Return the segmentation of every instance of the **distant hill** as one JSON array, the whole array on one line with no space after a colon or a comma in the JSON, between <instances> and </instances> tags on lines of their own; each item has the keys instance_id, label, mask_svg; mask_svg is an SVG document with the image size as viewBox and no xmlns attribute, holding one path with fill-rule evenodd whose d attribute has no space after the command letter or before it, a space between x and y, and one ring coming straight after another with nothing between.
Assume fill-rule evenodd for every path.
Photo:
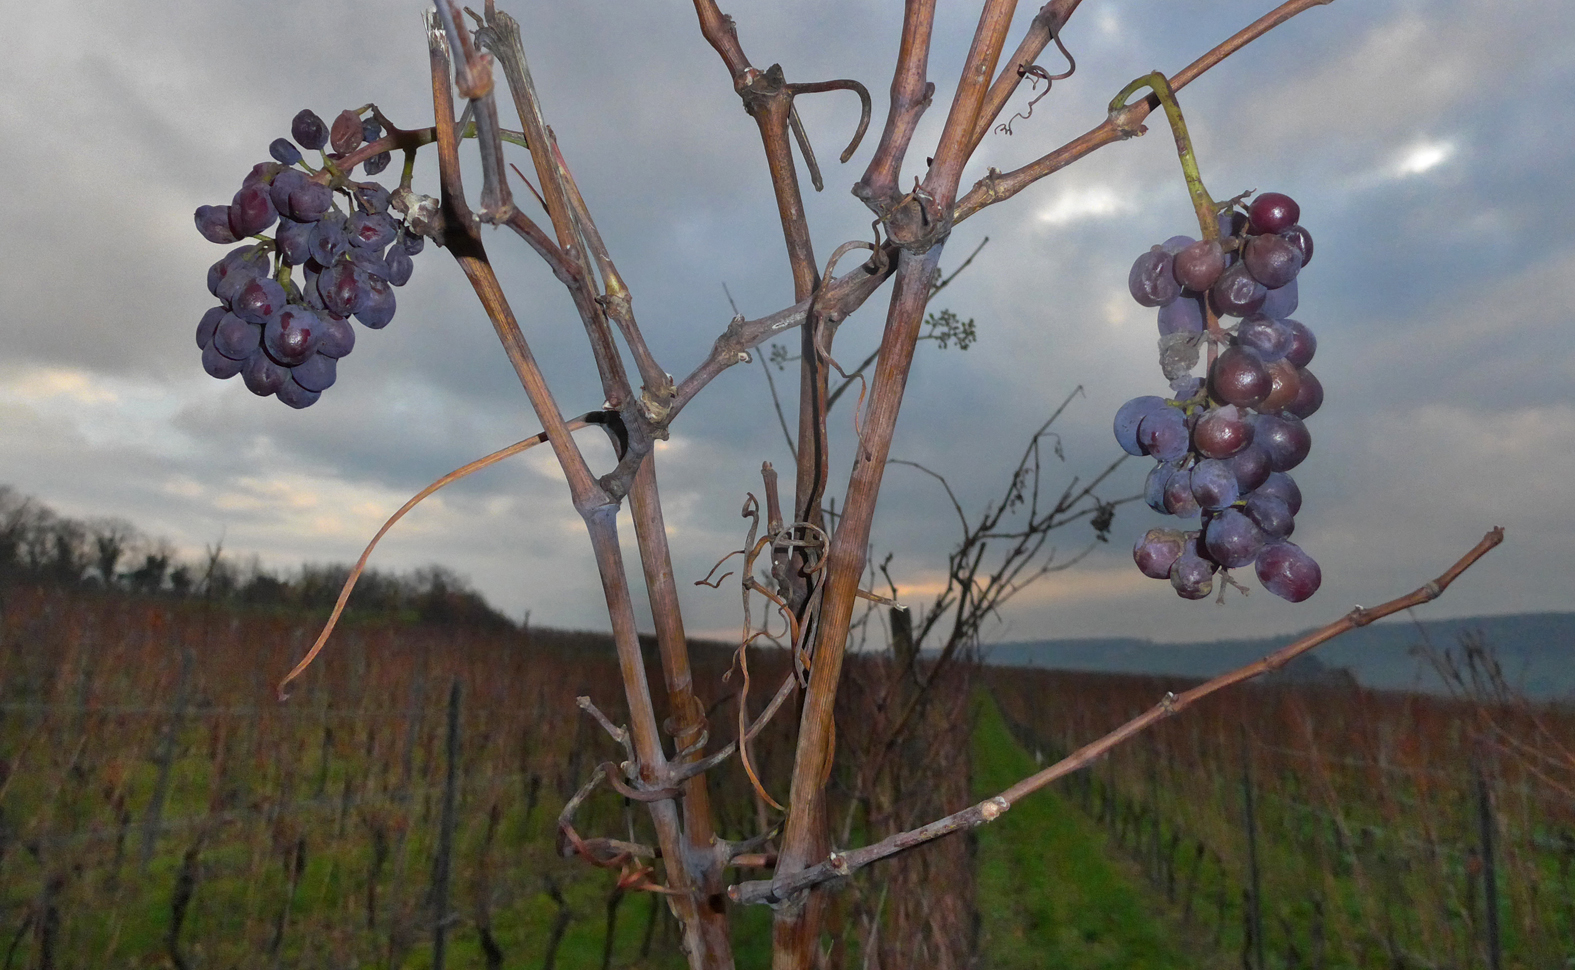
<instances>
[{"instance_id":1,"label":"distant hill","mask_svg":"<svg viewBox=\"0 0 1575 970\"><path fill-rule=\"evenodd\" d=\"M1380 622L1350 632L1316 649L1317 665L1303 665L1300 670L1315 676L1320 669L1347 669L1362 685L1374 688L1442 692L1445 685L1430 665L1413 651L1425 636L1435 649L1457 648L1462 634L1480 634L1496 655L1508 680L1534 699L1575 698L1575 612L1519 614L1427 621L1420 626L1409 620ZM985 648L985 659L992 665L1040 667L1054 669L1210 677L1246 664L1296 639L1301 633L1277 637L1194 643L1165 643L1133 638L1102 638L1000 643Z\"/></svg>"}]
</instances>

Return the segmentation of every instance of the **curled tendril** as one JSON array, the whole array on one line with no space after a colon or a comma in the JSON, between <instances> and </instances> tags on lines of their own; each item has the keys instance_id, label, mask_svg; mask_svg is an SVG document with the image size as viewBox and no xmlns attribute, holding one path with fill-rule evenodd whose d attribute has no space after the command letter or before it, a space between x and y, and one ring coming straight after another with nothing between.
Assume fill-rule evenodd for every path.
<instances>
[{"instance_id":1,"label":"curled tendril","mask_svg":"<svg viewBox=\"0 0 1575 970\"><path fill-rule=\"evenodd\" d=\"M1027 120L1031 118L1035 105L1050 93L1054 81L1067 79L1075 73L1076 67L1075 60L1060 39L1058 33L1052 25L1050 32L1051 39L1066 58L1069 66L1067 71L1061 74L1052 75L1039 65L1018 66L1017 71L1019 77L1027 77L1032 88L1037 88L1037 79L1046 80L1046 88L1029 102L1025 112L1016 114L1006 122L998 125L995 130L999 133L1013 135L1012 125L1017 119Z\"/></svg>"}]
</instances>

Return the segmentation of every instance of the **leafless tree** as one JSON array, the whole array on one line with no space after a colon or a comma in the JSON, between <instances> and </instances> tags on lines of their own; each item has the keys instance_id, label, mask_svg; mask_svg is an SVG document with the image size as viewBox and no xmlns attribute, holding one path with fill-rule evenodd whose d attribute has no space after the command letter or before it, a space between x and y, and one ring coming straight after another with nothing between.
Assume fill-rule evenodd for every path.
<instances>
[{"instance_id":1,"label":"leafless tree","mask_svg":"<svg viewBox=\"0 0 1575 970\"><path fill-rule=\"evenodd\" d=\"M1006 53L1015 2L984 0L939 140L919 153L930 160L925 176L909 187L899 180L920 118L932 105L929 54L937 0L905 0L884 126L853 195L872 212L876 237L843 243L822 263L811 240L793 145L817 188L821 178L794 103L802 95L845 90L861 98L865 118L846 155L856 151L871 111L870 94L857 80L790 80L778 64L760 68L715 0L694 0L700 28L758 130L777 205L797 302L756 320L738 316L719 329L710 353L677 382L654 356L636 319L632 295L556 141L532 79L518 22L487 1L472 30L452 0L440 0L427 19L435 124L425 129L402 130L377 113L386 135L338 159L344 171L377 154L437 147L441 196L418 195L407 174L393 201L412 228L443 246L465 272L494 327L544 431L459 473L545 442L558 460L595 555L625 688L626 726L582 703L627 753L624 763L600 765L559 816L566 847L594 864L623 870L620 886L663 893L683 926L683 947L693 968L732 967L727 909L736 904L772 904L774 967L799 970L816 964L829 887L868 864L997 817L1019 799L1210 691L1272 668L1340 631L1433 596L1498 540L1496 532L1441 579L1392 604L1355 613L1254 666L1159 705L1122 729L991 799L856 849L834 849L825 788L834 755L834 719L859 602L891 603L866 585L871 527L910 370L947 240L958 224L1112 142L1140 134L1157 97L1120 105L1078 138L1007 173L994 170L969 189L959 184L965 165L1025 79L1054 78L1035 60L1063 31L1080 0L1052 0L1040 9L1012 52ZM795 460L791 490L780 495L776 471L765 465L742 554L745 617L739 664L769 628L750 619L750 596L764 602L794 662L786 678L760 692L771 700L753 720L742 702L737 734L728 744L697 701L659 491L654 447L712 380L772 339L797 331L798 415L790 422ZM572 420L561 411L502 290L481 231L488 224L510 227L567 288L583 323L599 377L597 410ZM1072 508L1042 509L1020 475L1001 504L963 528L979 552L987 541L1008 545L1007 566L985 574L980 559L952 563L953 589L921 617L923 631L952 616L948 642L958 642L1038 568L1044 524ZM753 777L748 741L766 721L797 710L796 752L781 821L742 844L717 838L706 772L736 756ZM840 325L890 280L892 288L879 349L858 375L862 395L850 477L829 520L827 415L840 373L832 348ZM656 845L579 834L574 810L604 785L648 808ZM618 534L632 524L655 628L671 741L665 743L636 629L633 593ZM1167 79L1177 92L1251 41L1324 0L1287 0ZM505 141L527 146L544 225L519 206L506 178ZM615 468L594 472L573 432L594 425L611 434L619 451ZM473 135L480 150L482 187L473 204L461 181L460 140ZM494 67L500 66L521 130L501 127ZM729 885L729 870L745 861L774 863L772 877ZM1026 504L1036 527L1003 530L1003 514ZM837 273L851 252L867 258Z\"/></svg>"}]
</instances>

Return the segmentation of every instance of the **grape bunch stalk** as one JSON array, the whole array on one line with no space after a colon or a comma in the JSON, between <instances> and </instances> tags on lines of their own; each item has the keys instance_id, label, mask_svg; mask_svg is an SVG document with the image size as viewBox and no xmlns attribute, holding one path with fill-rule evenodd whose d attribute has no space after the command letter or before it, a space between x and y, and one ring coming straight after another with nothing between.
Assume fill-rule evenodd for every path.
<instances>
[{"instance_id":1,"label":"grape bunch stalk","mask_svg":"<svg viewBox=\"0 0 1575 970\"><path fill-rule=\"evenodd\" d=\"M1180 597L1199 600L1211 594L1216 576L1241 589L1228 570L1253 566L1263 588L1293 603L1308 599L1320 587L1322 571L1314 559L1290 539L1303 498L1289 472L1308 456L1312 439L1304 422L1323 404L1323 386L1307 367L1317 349L1314 333L1291 316L1298 308L1298 276L1313 256L1313 237L1300 223L1300 206L1286 194L1264 192L1244 206L1248 193L1216 206L1203 188L1177 106L1161 74L1153 85L1170 117L1203 237L1175 236L1137 257L1128 276L1129 291L1139 304L1158 309L1160 362L1172 396L1141 396L1123 404L1113 419L1115 438L1127 453L1157 459L1145 485L1145 501L1158 512L1201 522L1197 530L1153 528L1136 542L1133 553L1138 569L1151 578L1168 579ZM1209 350L1205 377L1194 375L1204 345ZM1130 85L1113 106L1155 76ZM1224 327L1221 317L1237 321Z\"/></svg>"},{"instance_id":2,"label":"grape bunch stalk","mask_svg":"<svg viewBox=\"0 0 1575 970\"><path fill-rule=\"evenodd\" d=\"M293 118L290 139L279 137L268 146L272 161L255 164L228 205L203 205L194 212L197 230L218 245L248 241L225 255L208 270L208 288L221 304L205 312L195 332L205 371L217 379L240 376L248 389L261 397L274 396L292 408L308 408L336 381L338 362L350 353L356 341L350 317L371 329L383 329L393 318L397 304L392 288L407 283L426 240L390 212L391 192L378 182L351 179L352 168L339 164L349 153L382 137L381 120L346 109L330 126L308 108ZM377 175L390 163L389 151L367 157L360 165L367 176ZM302 148L320 153L321 167L314 168L302 157Z\"/></svg>"}]
</instances>

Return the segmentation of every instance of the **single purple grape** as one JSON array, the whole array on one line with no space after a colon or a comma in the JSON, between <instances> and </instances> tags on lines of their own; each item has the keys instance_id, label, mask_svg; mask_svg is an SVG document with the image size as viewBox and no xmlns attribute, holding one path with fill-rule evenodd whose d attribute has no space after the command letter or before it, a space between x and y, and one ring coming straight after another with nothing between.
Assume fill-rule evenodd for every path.
<instances>
[{"instance_id":1,"label":"single purple grape","mask_svg":"<svg viewBox=\"0 0 1575 970\"><path fill-rule=\"evenodd\" d=\"M293 266L301 265L311 257L310 240L315 227L314 223L297 221L281 216L275 235L277 249L286 264Z\"/></svg>"},{"instance_id":2,"label":"single purple grape","mask_svg":"<svg viewBox=\"0 0 1575 970\"><path fill-rule=\"evenodd\" d=\"M1212 592L1213 576L1218 568L1217 564L1203 557L1199 533L1189 531L1186 535L1183 551L1172 566L1170 581L1178 595L1186 599L1196 600L1205 598Z\"/></svg>"},{"instance_id":3,"label":"single purple grape","mask_svg":"<svg viewBox=\"0 0 1575 970\"><path fill-rule=\"evenodd\" d=\"M1148 412L1139 422L1137 436L1138 445L1144 452L1164 461L1175 461L1186 454L1190 437L1185 418L1178 408L1165 407Z\"/></svg>"},{"instance_id":4,"label":"single purple grape","mask_svg":"<svg viewBox=\"0 0 1575 970\"><path fill-rule=\"evenodd\" d=\"M396 299L391 285L384 279L368 276L363 279L367 295L365 301L354 313L355 318L364 325L373 329L381 329L390 322L396 311Z\"/></svg>"},{"instance_id":5,"label":"single purple grape","mask_svg":"<svg viewBox=\"0 0 1575 970\"><path fill-rule=\"evenodd\" d=\"M1156 528L1149 530L1134 546L1133 555L1135 563L1144 575L1156 579L1169 579L1172 566L1182 553L1185 543L1183 535L1180 531Z\"/></svg>"},{"instance_id":6,"label":"single purple grape","mask_svg":"<svg viewBox=\"0 0 1575 970\"><path fill-rule=\"evenodd\" d=\"M1254 234L1276 234L1285 230L1299 221L1300 212L1299 205L1288 196L1275 192L1267 192L1258 195L1248 207L1249 231Z\"/></svg>"},{"instance_id":7,"label":"single purple grape","mask_svg":"<svg viewBox=\"0 0 1575 970\"><path fill-rule=\"evenodd\" d=\"M303 109L292 119L291 134L297 144L309 149L320 150L327 141L328 127L319 116L309 109Z\"/></svg>"},{"instance_id":8,"label":"single purple grape","mask_svg":"<svg viewBox=\"0 0 1575 970\"><path fill-rule=\"evenodd\" d=\"M1236 339L1238 343L1255 351L1261 361L1267 364L1284 358L1290 349L1294 339L1291 330L1281 322L1260 311L1245 318L1237 327Z\"/></svg>"},{"instance_id":9,"label":"single purple grape","mask_svg":"<svg viewBox=\"0 0 1575 970\"><path fill-rule=\"evenodd\" d=\"M390 201L390 192L383 186L374 182L358 183L354 191L354 195L364 211L372 213L387 213Z\"/></svg>"},{"instance_id":10,"label":"single purple grape","mask_svg":"<svg viewBox=\"0 0 1575 970\"><path fill-rule=\"evenodd\" d=\"M206 311L198 324L196 332L196 340L198 348L205 350L212 341L215 330L219 322L228 312L224 306L217 306Z\"/></svg>"},{"instance_id":11,"label":"single purple grape","mask_svg":"<svg viewBox=\"0 0 1575 970\"><path fill-rule=\"evenodd\" d=\"M1239 485L1228 465L1217 459L1206 459L1197 463L1191 470L1191 485L1193 496L1201 508L1213 511L1229 508L1239 497Z\"/></svg>"},{"instance_id":12,"label":"single purple grape","mask_svg":"<svg viewBox=\"0 0 1575 970\"><path fill-rule=\"evenodd\" d=\"M403 249L395 245L389 247L384 258L388 271L386 278L395 286L402 286L408 282L413 272L413 260Z\"/></svg>"},{"instance_id":13,"label":"single purple grape","mask_svg":"<svg viewBox=\"0 0 1575 970\"><path fill-rule=\"evenodd\" d=\"M1295 279L1301 268L1301 254L1292 244L1278 235L1257 235L1249 238L1244 255L1244 264L1253 277L1270 290L1283 286Z\"/></svg>"},{"instance_id":14,"label":"single purple grape","mask_svg":"<svg viewBox=\"0 0 1575 970\"><path fill-rule=\"evenodd\" d=\"M1299 387L1295 398L1285 407L1286 411L1304 420L1316 413L1323 403L1324 393L1321 383L1308 369L1300 368L1296 371L1299 378Z\"/></svg>"},{"instance_id":15,"label":"single purple grape","mask_svg":"<svg viewBox=\"0 0 1575 970\"><path fill-rule=\"evenodd\" d=\"M1301 264L1304 268L1310 261L1313 255L1314 245L1312 236L1305 228L1298 224L1291 226L1279 233L1280 237L1284 239L1296 249L1301 257Z\"/></svg>"},{"instance_id":16,"label":"single purple grape","mask_svg":"<svg viewBox=\"0 0 1575 970\"><path fill-rule=\"evenodd\" d=\"M262 325L270 316L286 305L287 296L282 285L270 278L261 277L248 282L232 303L232 310L236 316L249 323Z\"/></svg>"},{"instance_id":17,"label":"single purple grape","mask_svg":"<svg viewBox=\"0 0 1575 970\"><path fill-rule=\"evenodd\" d=\"M1256 489L1257 493L1279 497L1285 502L1293 515L1299 513L1302 505L1302 496L1299 488L1292 477L1282 472L1272 472L1264 483Z\"/></svg>"},{"instance_id":18,"label":"single purple grape","mask_svg":"<svg viewBox=\"0 0 1575 970\"><path fill-rule=\"evenodd\" d=\"M347 260L341 260L319 275L317 288L326 309L341 316L347 316L358 313L367 303L370 297L368 279Z\"/></svg>"},{"instance_id":19,"label":"single purple grape","mask_svg":"<svg viewBox=\"0 0 1575 970\"><path fill-rule=\"evenodd\" d=\"M318 355L338 359L349 355L355 346L355 331L346 318L335 315L325 310L317 315L322 326L322 339L317 348Z\"/></svg>"},{"instance_id":20,"label":"single purple grape","mask_svg":"<svg viewBox=\"0 0 1575 970\"><path fill-rule=\"evenodd\" d=\"M260 246L234 251L221 262L228 262L228 269L220 269L218 285L214 287L215 295L227 304L231 304L251 282L268 276L271 268L271 261L268 251Z\"/></svg>"},{"instance_id":21,"label":"single purple grape","mask_svg":"<svg viewBox=\"0 0 1575 970\"><path fill-rule=\"evenodd\" d=\"M229 218L229 205L216 206L205 205L197 208L194 214L195 225L201 235L210 242L221 244L235 243L238 238L231 229Z\"/></svg>"},{"instance_id":22,"label":"single purple grape","mask_svg":"<svg viewBox=\"0 0 1575 970\"><path fill-rule=\"evenodd\" d=\"M373 249L353 247L348 253L350 261L359 269L370 277L376 277L387 281L391 275L391 271L387 262L377 250Z\"/></svg>"},{"instance_id":23,"label":"single purple grape","mask_svg":"<svg viewBox=\"0 0 1575 970\"><path fill-rule=\"evenodd\" d=\"M323 336L323 328L317 316L307 308L289 305L270 317L263 328L262 335L264 349L276 361L288 367L293 367L302 363L315 351Z\"/></svg>"},{"instance_id":24,"label":"single purple grape","mask_svg":"<svg viewBox=\"0 0 1575 970\"><path fill-rule=\"evenodd\" d=\"M1256 559L1256 575L1266 590L1293 603L1304 601L1313 595L1321 584L1321 570L1316 562L1294 543L1282 540L1265 545Z\"/></svg>"},{"instance_id":25,"label":"single purple grape","mask_svg":"<svg viewBox=\"0 0 1575 970\"><path fill-rule=\"evenodd\" d=\"M311 254L318 264L325 267L333 265L338 256L348 250L350 245L346 231L344 218L337 213L327 213L315 223L309 244Z\"/></svg>"},{"instance_id":26,"label":"single purple grape","mask_svg":"<svg viewBox=\"0 0 1575 970\"><path fill-rule=\"evenodd\" d=\"M1201 292L1206 291L1215 283L1226 268L1225 254L1218 240L1202 240L1192 243L1173 256L1173 272L1176 279L1185 289Z\"/></svg>"},{"instance_id":27,"label":"single purple grape","mask_svg":"<svg viewBox=\"0 0 1575 970\"><path fill-rule=\"evenodd\" d=\"M1255 352L1239 345L1233 345L1221 352L1210 369L1209 380L1211 393L1217 400L1240 407L1253 407L1262 401L1272 389L1272 380L1266 368Z\"/></svg>"},{"instance_id":28,"label":"single purple grape","mask_svg":"<svg viewBox=\"0 0 1575 970\"><path fill-rule=\"evenodd\" d=\"M1271 378L1271 391L1255 409L1262 413L1274 413L1284 410L1294 401L1300 389L1299 370L1285 360L1281 359L1266 365Z\"/></svg>"},{"instance_id":29,"label":"single purple grape","mask_svg":"<svg viewBox=\"0 0 1575 970\"><path fill-rule=\"evenodd\" d=\"M1233 508L1228 508L1212 518L1205 529L1205 546L1211 559L1228 568L1238 568L1252 563L1259 554L1265 542L1264 534L1248 516Z\"/></svg>"},{"instance_id":30,"label":"single purple grape","mask_svg":"<svg viewBox=\"0 0 1575 970\"><path fill-rule=\"evenodd\" d=\"M368 158L361 164L366 175L377 175L387 168L391 161L391 152L383 151Z\"/></svg>"},{"instance_id":31,"label":"single purple grape","mask_svg":"<svg viewBox=\"0 0 1575 970\"><path fill-rule=\"evenodd\" d=\"M1263 493L1254 493L1247 497L1244 508L1245 513L1259 528L1266 536L1272 539L1285 538L1294 532L1294 515L1283 498L1275 495Z\"/></svg>"},{"instance_id":32,"label":"single purple grape","mask_svg":"<svg viewBox=\"0 0 1575 970\"><path fill-rule=\"evenodd\" d=\"M1164 398L1152 395L1130 399L1118 409L1114 418L1113 429L1116 440L1125 452L1134 456L1140 456L1146 453L1138 442L1138 426L1142 419L1149 414L1168 407Z\"/></svg>"},{"instance_id":33,"label":"single purple grape","mask_svg":"<svg viewBox=\"0 0 1575 970\"><path fill-rule=\"evenodd\" d=\"M399 247L407 254L413 257L421 253L425 244L425 237L409 231L408 227L402 227L398 243Z\"/></svg>"},{"instance_id":34,"label":"single purple grape","mask_svg":"<svg viewBox=\"0 0 1575 970\"><path fill-rule=\"evenodd\" d=\"M1260 310L1267 297L1267 289L1251 274L1243 263L1237 263L1224 270L1209 291L1214 306L1221 315L1244 317Z\"/></svg>"},{"instance_id":35,"label":"single purple grape","mask_svg":"<svg viewBox=\"0 0 1575 970\"><path fill-rule=\"evenodd\" d=\"M1263 414L1256 420L1255 439L1268 453L1271 467L1277 472L1286 472L1297 466L1306 458L1311 446L1311 437L1302 420L1291 414Z\"/></svg>"},{"instance_id":36,"label":"single purple grape","mask_svg":"<svg viewBox=\"0 0 1575 970\"><path fill-rule=\"evenodd\" d=\"M283 166L293 166L301 162L301 155L296 146L290 140L280 137L270 143L269 150L270 155Z\"/></svg>"},{"instance_id":37,"label":"single purple grape","mask_svg":"<svg viewBox=\"0 0 1575 970\"><path fill-rule=\"evenodd\" d=\"M328 186L307 178L291 190L288 199L289 204L288 213L294 219L304 222L316 222L331 210L333 202L333 192Z\"/></svg>"},{"instance_id":38,"label":"single purple grape","mask_svg":"<svg viewBox=\"0 0 1575 970\"><path fill-rule=\"evenodd\" d=\"M282 383L275 393L278 400L295 409L303 409L315 403L321 397L321 392L310 390L306 388L292 379Z\"/></svg>"},{"instance_id":39,"label":"single purple grape","mask_svg":"<svg viewBox=\"0 0 1575 970\"><path fill-rule=\"evenodd\" d=\"M1138 256L1129 272L1129 290L1134 299L1141 305L1148 307L1159 307L1173 301L1180 295L1181 287L1174 278L1171 255L1156 247Z\"/></svg>"},{"instance_id":40,"label":"single purple grape","mask_svg":"<svg viewBox=\"0 0 1575 970\"><path fill-rule=\"evenodd\" d=\"M227 313L221 318L214 331L213 346L219 353L233 360L243 361L255 353L261 342L262 328L258 325L249 323L232 313Z\"/></svg>"},{"instance_id":41,"label":"single purple grape","mask_svg":"<svg viewBox=\"0 0 1575 970\"><path fill-rule=\"evenodd\" d=\"M1166 488L1171 477L1177 469L1176 463L1158 462L1145 479L1144 497L1145 501L1151 509L1162 514L1169 514L1164 498Z\"/></svg>"},{"instance_id":42,"label":"single purple grape","mask_svg":"<svg viewBox=\"0 0 1575 970\"><path fill-rule=\"evenodd\" d=\"M1207 411L1202 415L1192 429L1193 447L1202 455L1210 459L1225 459L1251 444L1253 438L1253 426L1245 412L1232 404Z\"/></svg>"},{"instance_id":43,"label":"single purple grape","mask_svg":"<svg viewBox=\"0 0 1575 970\"><path fill-rule=\"evenodd\" d=\"M266 397L272 395L285 383L289 381L289 369L271 359L263 348L259 347L244 363L241 373L244 382L249 390L256 395Z\"/></svg>"},{"instance_id":44,"label":"single purple grape","mask_svg":"<svg viewBox=\"0 0 1575 970\"><path fill-rule=\"evenodd\" d=\"M292 369L292 377L295 382L310 391L321 392L332 386L336 379L337 358L323 355L320 351L311 355Z\"/></svg>"},{"instance_id":45,"label":"single purple grape","mask_svg":"<svg viewBox=\"0 0 1575 970\"><path fill-rule=\"evenodd\" d=\"M339 114L332 124L329 133L330 143L336 153L345 154L352 152L364 142L361 118L354 110L346 109Z\"/></svg>"},{"instance_id":46,"label":"single purple grape","mask_svg":"<svg viewBox=\"0 0 1575 970\"><path fill-rule=\"evenodd\" d=\"M1292 315L1299 305L1298 280L1294 279L1281 287L1268 291L1264 302L1259 312L1277 320L1284 320Z\"/></svg>"},{"instance_id":47,"label":"single purple grape","mask_svg":"<svg viewBox=\"0 0 1575 970\"><path fill-rule=\"evenodd\" d=\"M235 194L229 207L228 214L231 232L238 239L260 234L276 221L277 211L271 199L269 186L259 184L244 187Z\"/></svg>"},{"instance_id":48,"label":"single purple grape","mask_svg":"<svg viewBox=\"0 0 1575 970\"><path fill-rule=\"evenodd\" d=\"M1252 443L1224 460L1236 478L1239 494L1245 495L1257 489L1267 481L1272 473L1267 452L1259 445Z\"/></svg>"},{"instance_id":49,"label":"single purple grape","mask_svg":"<svg viewBox=\"0 0 1575 970\"><path fill-rule=\"evenodd\" d=\"M1192 468L1180 468L1175 470L1166 482L1164 488L1164 509L1167 513L1183 519L1197 517L1201 511L1191 486Z\"/></svg>"},{"instance_id":50,"label":"single purple grape","mask_svg":"<svg viewBox=\"0 0 1575 970\"><path fill-rule=\"evenodd\" d=\"M351 215L347 221L345 229L352 246L380 251L396 238L397 232L395 222L384 212L358 212Z\"/></svg>"},{"instance_id":51,"label":"single purple grape","mask_svg":"<svg viewBox=\"0 0 1575 970\"><path fill-rule=\"evenodd\" d=\"M1296 320L1286 318L1283 322L1292 334L1293 340L1292 345L1286 355L1286 359L1295 366L1305 368L1311 361L1316 353L1317 341L1311 330Z\"/></svg>"},{"instance_id":52,"label":"single purple grape","mask_svg":"<svg viewBox=\"0 0 1575 970\"><path fill-rule=\"evenodd\" d=\"M203 349L201 358L204 371L210 376L219 379L229 379L242 372L243 362L225 357L211 342L207 347Z\"/></svg>"},{"instance_id":53,"label":"single purple grape","mask_svg":"<svg viewBox=\"0 0 1575 970\"><path fill-rule=\"evenodd\" d=\"M1187 290L1183 290L1178 298L1159 308L1157 317L1160 336L1180 332L1201 333L1205 328L1204 295Z\"/></svg>"}]
</instances>

